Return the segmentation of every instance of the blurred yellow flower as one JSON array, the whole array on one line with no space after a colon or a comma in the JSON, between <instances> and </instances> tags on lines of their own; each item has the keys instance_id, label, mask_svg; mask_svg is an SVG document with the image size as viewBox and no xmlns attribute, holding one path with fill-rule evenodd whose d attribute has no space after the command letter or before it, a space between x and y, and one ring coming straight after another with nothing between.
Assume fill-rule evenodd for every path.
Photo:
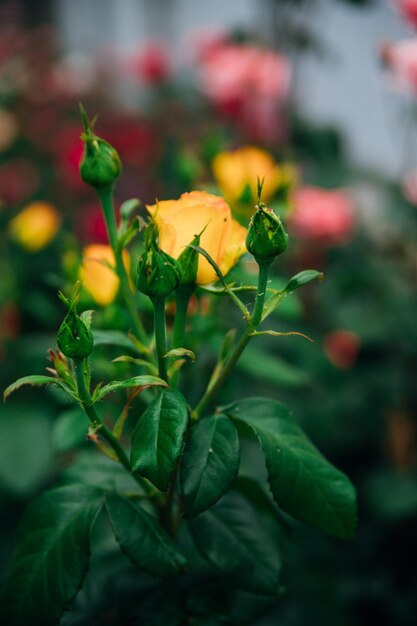
<instances>
[{"instance_id":1,"label":"blurred yellow flower","mask_svg":"<svg viewBox=\"0 0 417 626\"><path fill-rule=\"evenodd\" d=\"M84 287L89 293L95 302L102 306L109 305L115 299L119 286L119 279L115 273L108 265L115 267L115 261L114 254L110 246L103 244L90 244L83 248L83 254L82 265L80 269L80 278ZM124 249L123 256L124 264L128 269L130 259L127 251Z\"/></svg>"},{"instance_id":2,"label":"blurred yellow flower","mask_svg":"<svg viewBox=\"0 0 417 626\"><path fill-rule=\"evenodd\" d=\"M213 173L220 188L229 202L234 203L239 202L244 194L249 189L253 198L256 198L257 188L257 178L264 181L262 199L267 204L280 185L285 184L285 180L288 176L288 166L279 166L269 152L255 146L245 146L234 151L227 151L219 153L213 160L212 165Z\"/></svg>"},{"instance_id":3,"label":"blurred yellow flower","mask_svg":"<svg viewBox=\"0 0 417 626\"><path fill-rule=\"evenodd\" d=\"M223 198L201 191L194 191L180 195L180 199L163 201L151 206L147 206L148 212L153 216L159 231L159 244L162 250L177 259L189 243L205 228L201 238L200 245L210 255L220 268L223 274L227 273L236 263L242 254L246 253L245 240L247 230L232 218L230 208ZM197 284L208 284L216 279L216 274L206 259L200 256L197 277Z\"/></svg>"},{"instance_id":4,"label":"blurred yellow flower","mask_svg":"<svg viewBox=\"0 0 417 626\"><path fill-rule=\"evenodd\" d=\"M9 227L10 233L13 239L29 252L36 252L42 249L50 242L57 232L60 226L61 220L60 216L56 208L47 202L40 201L31 203L24 207L16 217L11 220Z\"/></svg>"}]
</instances>

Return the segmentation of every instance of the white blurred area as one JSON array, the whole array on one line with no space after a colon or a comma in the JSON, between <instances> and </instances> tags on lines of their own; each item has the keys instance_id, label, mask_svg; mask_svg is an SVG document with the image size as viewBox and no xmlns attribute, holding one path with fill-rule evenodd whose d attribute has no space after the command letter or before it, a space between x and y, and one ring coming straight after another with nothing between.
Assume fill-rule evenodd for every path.
<instances>
[{"instance_id":1,"label":"white blurred area","mask_svg":"<svg viewBox=\"0 0 417 626\"><path fill-rule=\"evenodd\" d=\"M298 55L293 89L299 107L307 118L322 124L335 124L341 129L346 139L348 152L355 164L384 175L398 177L406 167L417 163L411 156L417 151L410 124L410 100L403 94L395 93L387 85L377 56L381 40L400 40L414 35L396 12L390 0L375 0L365 7L356 7L339 0L318 0L313 3L306 2L299 18L316 36L324 53L319 55ZM274 6L273 0L120 0L57 0L53 4L55 13L54 17L62 38L65 51L71 55L87 57L101 47L126 49L134 44L152 38L162 38L170 43L177 63L181 58L190 32L206 26L227 29L239 27L257 32L270 40L277 39L272 31Z\"/></svg>"}]
</instances>

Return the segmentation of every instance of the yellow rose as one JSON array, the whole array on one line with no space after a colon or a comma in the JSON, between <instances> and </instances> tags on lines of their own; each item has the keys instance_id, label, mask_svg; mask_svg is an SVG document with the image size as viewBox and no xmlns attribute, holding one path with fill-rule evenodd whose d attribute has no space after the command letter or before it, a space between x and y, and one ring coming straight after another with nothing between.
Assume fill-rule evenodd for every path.
<instances>
[{"instance_id":1,"label":"yellow rose","mask_svg":"<svg viewBox=\"0 0 417 626\"><path fill-rule=\"evenodd\" d=\"M83 250L83 255L82 266L80 270L80 278L84 287L89 293L95 302L102 306L108 305L115 299L119 286L119 279L115 273L105 264L107 263L114 267L115 263L114 254L110 246L103 244L89 244ZM129 267L129 256L125 249L123 253L125 267Z\"/></svg>"},{"instance_id":2,"label":"yellow rose","mask_svg":"<svg viewBox=\"0 0 417 626\"><path fill-rule=\"evenodd\" d=\"M159 231L159 244L162 250L177 259L189 243L205 228L201 238L200 245L210 255L225 275L246 251L245 243L246 229L232 219L230 208L223 198L201 191L193 191L184 194L177 200L162 201L152 206L147 206L148 211L154 218ZM200 256L197 277L197 284L208 284L216 279L216 274L206 259Z\"/></svg>"},{"instance_id":3,"label":"yellow rose","mask_svg":"<svg viewBox=\"0 0 417 626\"><path fill-rule=\"evenodd\" d=\"M46 246L56 234L59 228L61 221L60 215L54 206L46 202L39 201L28 204L15 218L11 220L9 227L11 235L23 248L30 252L37 252Z\"/></svg>"},{"instance_id":4,"label":"yellow rose","mask_svg":"<svg viewBox=\"0 0 417 626\"><path fill-rule=\"evenodd\" d=\"M214 175L219 186L227 199L232 203L238 203L248 186L256 199L257 185L257 178L264 181L262 199L266 204L273 195L282 182L283 170L268 152L255 146L245 146L234 151L220 153L213 159L212 166Z\"/></svg>"}]
</instances>

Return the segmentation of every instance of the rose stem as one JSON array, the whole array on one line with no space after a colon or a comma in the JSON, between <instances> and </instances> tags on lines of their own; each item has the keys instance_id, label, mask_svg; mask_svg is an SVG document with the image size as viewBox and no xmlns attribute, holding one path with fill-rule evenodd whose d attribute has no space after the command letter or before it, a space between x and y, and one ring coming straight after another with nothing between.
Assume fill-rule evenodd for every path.
<instances>
[{"instance_id":1,"label":"rose stem","mask_svg":"<svg viewBox=\"0 0 417 626\"><path fill-rule=\"evenodd\" d=\"M167 363L165 356L167 352L166 332L165 309L165 298L152 298L151 297L154 309L154 325L155 339L158 361L159 376L167 382L168 382Z\"/></svg>"},{"instance_id":2,"label":"rose stem","mask_svg":"<svg viewBox=\"0 0 417 626\"><path fill-rule=\"evenodd\" d=\"M180 286L176 293L176 309L175 313L172 343L173 349L183 347L186 326L189 301L193 292L193 287L187 285L185 286ZM178 384L180 372L178 368L174 373L171 380L171 385L175 388Z\"/></svg>"},{"instance_id":3,"label":"rose stem","mask_svg":"<svg viewBox=\"0 0 417 626\"><path fill-rule=\"evenodd\" d=\"M123 260L122 251L119 246L113 201L113 187L106 187L98 190L98 192L105 219L106 227L109 241L115 257L116 267L116 271L119 278L122 293L125 303L130 315L134 330L138 338L144 343L146 343L146 334L137 313L135 298L129 284L129 280Z\"/></svg>"},{"instance_id":4,"label":"rose stem","mask_svg":"<svg viewBox=\"0 0 417 626\"><path fill-rule=\"evenodd\" d=\"M250 322L232 352L223 365L214 381L210 381L208 386L203 396L192 414L193 419L199 419L203 412L213 399L228 377L252 337L251 335L261 321L265 298L270 263L259 265L258 285L254 307Z\"/></svg>"},{"instance_id":5,"label":"rose stem","mask_svg":"<svg viewBox=\"0 0 417 626\"><path fill-rule=\"evenodd\" d=\"M118 440L100 418L95 408L89 391L86 384L85 375L85 368L87 363L86 359L74 359L78 395L83 408L92 425L95 427L99 426L98 431L113 449L121 463L128 472L142 489L150 496L160 495L148 482L136 474L132 472L129 460L125 451Z\"/></svg>"}]
</instances>

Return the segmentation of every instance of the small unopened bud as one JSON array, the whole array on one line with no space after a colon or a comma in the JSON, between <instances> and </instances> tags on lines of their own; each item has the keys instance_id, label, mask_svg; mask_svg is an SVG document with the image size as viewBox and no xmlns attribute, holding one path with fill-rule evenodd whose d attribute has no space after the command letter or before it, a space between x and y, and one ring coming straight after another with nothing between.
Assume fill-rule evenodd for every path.
<instances>
[{"instance_id":1,"label":"small unopened bud","mask_svg":"<svg viewBox=\"0 0 417 626\"><path fill-rule=\"evenodd\" d=\"M195 285L198 271L199 253L191 247L187 246L179 256L177 260L181 267L181 277L180 284L186 286ZM191 246L200 246L201 233L195 236L190 245Z\"/></svg>"},{"instance_id":2,"label":"small unopened bud","mask_svg":"<svg viewBox=\"0 0 417 626\"><path fill-rule=\"evenodd\" d=\"M139 260L137 280L137 286L138 290L152 298L164 298L168 296L177 289L180 283L181 273L181 266L175 259L160 249L155 242L151 242L146 248Z\"/></svg>"},{"instance_id":3,"label":"small unopened bud","mask_svg":"<svg viewBox=\"0 0 417 626\"><path fill-rule=\"evenodd\" d=\"M275 257L283 253L287 247L288 241L288 236L284 228L280 219L273 210L260 203L257 208L256 212L252 217L248 228L248 232L246 238L246 245L247 249L255 258L258 263L271 263Z\"/></svg>"},{"instance_id":4,"label":"small unopened bud","mask_svg":"<svg viewBox=\"0 0 417 626\"><path fill-rule=\"evenodd\" d=\"M79 359L87 358L92 353L94 341L91 331L81 317L78 315L74 301L69 301L62 297L61 299L65 301L69 306L69 310L60 327L57 334L57 343L60 350L64 355L70 358Z\"/></svg>"},{"instance_id":5,"label":"small unopened bud","mask_svg":"<svg viewBox=\"0 0 417 626\"><path fill-rule=\"evenodd\" d=\"M55 372L57 376L66 382L71 382L72 378L70 373L69 366L67 359L63 353L58 350L55 351L50 348L49 353L50 359L54 366L54 370L47 367L48 371Z\"/></svg>"},{"instance_id":6,"label":"small unopened bud","mask_svg":"<svg viewBox=\"0 0 417 626\"><path fill-rule=\"evenodd\" d=\"M84 141L84 150L80 166L80 173L83 181L97 189L112 186L120 174L122 166L120 158L117 152L108 142L94 134L93 129L95 119L90 123L87 122L85 113L82 108L82 113L85 129L80 138Z\"/></svg>"}]
</instances>

